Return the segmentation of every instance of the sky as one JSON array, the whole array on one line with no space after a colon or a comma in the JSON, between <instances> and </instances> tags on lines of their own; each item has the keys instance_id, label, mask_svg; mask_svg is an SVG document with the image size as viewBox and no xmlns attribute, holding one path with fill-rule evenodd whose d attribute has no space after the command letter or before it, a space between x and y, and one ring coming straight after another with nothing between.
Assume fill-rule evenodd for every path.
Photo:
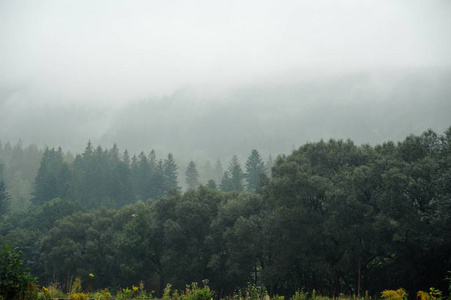
<instances>
[{"instance_id":1,"label":"sky","mask_svg":"<svg viewBox=\"0 0 451 300\"><path fill-rule=\"evenodd\" d=\"M22 138L25 142L73 147L89 139L110 145L115 141L136 142L135 148L152 146L130 137L131 128L150 134L148 115L153 117L152 126L171 128L179 135L198 135L200 131L187 132L187 128L165 124L165 119L174 122L184 118L180 115L165 118L165 114L176 113L206 121L192 126L203 129L229 111L230 120L220 120L225 124L233 123L250 126L245 119L250 115L261 124L268 124L267 136L254 130L266 144L297 145L308 140L333 137L355 138L360 142L371 142L371 133L380 132L377 141L404 136L417 124L413 133L430 128L442 130L448 126L445 116L451 109L447 103L450 92L445 83L451 78L451 0L380 0L218 1L204 0L182 1L96 1L88 0L66 1L36 1L0 0L0 141ZM323 112L321 129L302 132L303 138L271 140L284 133L277 131L285 127L304 128L312 122L295 123L301 117ZM355 127L365 128L353 123L344 128L359 101L367 103L359 110L374 115L368 131L355 134ZM418 111L410 114L423 120L407 120L406 112L394 111L387 103L413 97ZM390 127L380 127L376 120L390 112L391 125L405 124L395 137ZM245 128L227 130L225 125L216 125L214 134L242 133ZM261 143L244 136L247 147L263 147ZM171 103L162 108L160 104L145 104L150 99ZM332 109L338 100L341 120ZM275 109L279 102L289 106L287 110ZM172 141L161 149L178 146ZM231 104L241 108L240 112L230 109ZM428 115L419 112L429 106ZM257 106L265 107L257 112L252 108ZM155 111L141 113L144 107ZM215 136L220 141L225 137Z\"/></svg>"},{"instance_id":2,"label":"sky","mask_svg":"<svg viewBox=\"0 0 451 300\"><path fill-rule=\"evenodd\" d=\"M394 67L435 66L451 66L451 2L446 0L402 1L385 0L381 1L349 0L341 1L326 0L304 1L198 1L15 1L1 0L0 5L0 83L4 90L25 87L40 101L106 102L113 104L159 95L166 95L186 86L219 89L287 76L291 72L342 72L359 69Z\"/></svg>"}]
</instances>

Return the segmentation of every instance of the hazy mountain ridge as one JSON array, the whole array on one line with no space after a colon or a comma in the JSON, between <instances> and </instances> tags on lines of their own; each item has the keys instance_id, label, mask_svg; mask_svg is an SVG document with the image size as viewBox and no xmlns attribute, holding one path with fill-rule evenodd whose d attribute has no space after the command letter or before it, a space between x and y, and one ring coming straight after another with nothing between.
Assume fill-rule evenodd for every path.
<instances>
[{"instance_id":1,"label":"hazy mountain ridge","mask_svg":"<svg viewBox=\"0 0 451 300\"><path fill-rule=\"evenodd\" d=\"M172 152L182 160L225 157L236 154L245 156L251 149L258 149L263 155L285 153L307 141L334 138L351 138L357 143L379 143L388 139L399 140L411 133L417 134L429 128L442 133L448 126L451 113L450 86L451 70L417 69L412 71L382 72L360 72L322 77L318 79L305 77L297 81L294 76L290 82L274 81L270 84L260 83L236 88L221 95L210 95L194 88L181 89L170 96L142 100L120 106L92 106L68 104L63 101L54 104L28 101L31 96L28 89L1 93L0 110L0 136L2 141L22 139L24 143L34 143L38 145L61 146L65 149L79 152L87 140L109 147L115 142L121 147L128 147L131 154L153 149L162 154Z\"/></svg>"}]
</instances>

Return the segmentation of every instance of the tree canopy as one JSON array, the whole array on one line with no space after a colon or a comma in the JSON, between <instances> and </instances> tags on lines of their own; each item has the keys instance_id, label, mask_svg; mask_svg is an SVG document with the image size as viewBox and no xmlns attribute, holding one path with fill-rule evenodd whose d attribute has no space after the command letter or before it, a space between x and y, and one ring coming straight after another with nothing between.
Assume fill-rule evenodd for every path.
<instances>
[{"instance_id":1,"label":"tree canopy","mask_svg":"<svg viewBox=\"0 0 451 300\"><path fill-rule=\"evenodd\" d=\"M174 159L157 160L153 154L129 158L119 155L117 149L106 150L90 146L70 164L59 158L58 150L47 150L42 161L48 165L41 174L71 174L54 182L69 182L67 189L61 184L56 184L57 190L42 195L66 195L66 199L47 199L43 197L26 211L11 214L0 221L0 242L23 249L24 262L45 285L54 280L64 284L72 276L85 276L90 273L96 274L95 288L132 285L142 281L160 294L168 282L180 289L187 283L209 279L211 287L221 296L229 295L237 288L252 284L264 287L270 294L291 295L297 290L316 291L333 296L342 294L361 295L365 291L377 296L383 289L403 287L412 293L433 286L444 291L448 288L444 279L451 266L451 127L442 136L430 130L418 136L411 135L399 143L389 142L374 146L354 144L351 140L328 140L305 144L288 155L281 155L274 161L271 178L261 181L256 191L244 191L244 180L238 158L233 157L217 191L213 180L208 186L201 185L183 193L177 188L168 191L168 175L178 173ZM142 198L133 193L139 189L139 174L147 174L145 188L159 180L161 197L135 201ZM95 208L94 203L110 203L110 208ZM130 200L119 202L128 195L134 195ZM251 157L259 157L252 150Z\"/></svg>"}]
</instances>

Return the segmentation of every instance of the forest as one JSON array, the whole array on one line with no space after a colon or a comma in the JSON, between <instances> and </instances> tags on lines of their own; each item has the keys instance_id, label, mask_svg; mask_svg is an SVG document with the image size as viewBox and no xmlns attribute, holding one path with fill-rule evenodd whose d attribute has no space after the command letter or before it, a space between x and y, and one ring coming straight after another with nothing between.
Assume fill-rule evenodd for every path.
<instances>
[{"instance_id":1,"label":"forest","mask_svg":"<svg viewBox=\"0 0 451 300\"><path fill-rule=\"evenodd\" d=\"M451 268L451 127L442 134L429 130L420 135L410 135L400 142L388 141L378 145L357 145L351 140L331 140L306 143L288 155L279 155L269 169L257 150L252 150L243 166L235 155L223 171L219 161L204 184L199 182L199 171L194 161L188 162L186 170L179 170L172 153L159 160L153 151L137 155L121 152L115 144L110 150L88 143L84 152L74 156L60 149L1 145L0 150L0 245L6 244L21 251L24 264L41 285L57 284L64 291L77 277L86 278L93 273L92 290L107 288L114 290L141 283L161 297L168 282L176 289L183 289L187 283L209 280L209 286L222 298L249 284L262 287L271 295L292 295L297 291L316 291L328 296L349 295L379 295L384 290L402 287L412 294L434 287L448 293L447 273ZM30 203L25 205L20 193L31 193ZM185 180L186 187L182 192L180 180Z\"/></svg>"}]
</instances>

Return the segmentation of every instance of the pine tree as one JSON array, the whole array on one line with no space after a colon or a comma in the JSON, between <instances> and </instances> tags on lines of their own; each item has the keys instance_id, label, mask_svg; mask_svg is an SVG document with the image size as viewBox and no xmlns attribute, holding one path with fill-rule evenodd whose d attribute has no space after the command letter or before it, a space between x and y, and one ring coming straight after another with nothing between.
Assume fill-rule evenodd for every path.
<instances>
[{"instance_id":1,"label":"pine tree","mask_svg":"<svg viewBox=\"0 0 451 300\"><path fill-rule=\"evenodd\" d=\"M152 191L151 198L154 199L159 199L165 196L166 192L166 186L164 172L164 168L163 161L160 159L157 164L155 170L155 171L152 177Z\"/></svg>"},{"instance_id":2,"label":"pine tree","mask_svg":"<svg viewBox=\"0 0 451 300\"><path fill-rule=\"evenodd\" d=\"M50 149L47 148L44 152L39 169L37 175L35 179L34 186L33 198L31 201L35 204L42 204L45 202L61 196L60 191L61 183L58 182L58 178L60 174L63 164L63 157L61 147L56 152L54 148Z\"/></svg>"},{"instance_id":3,"label":"pine tree","mask_svg":"<svg viewBox=\"0 0 451 300\"><path fill-rule=\"evenodd\" d=\"M149 154L148 157L149 161L149 165L152 171L155 171L155 169L157 165L157 161L155 151L152 149Z\"/></svg>"},{"instance_id":4,"label":"pine tree","mask_svg":"<svg viewBox=\"0 0 451 300\"><path fill-rule=\"evenodd\" d=\"M85 159L92 156L94 151L93 148L92 144L89 140L88 143L83 154L83 158Z\"/></svg>"},{"instance_id":5,"label":"pine tree","mask_svg":"<svg viewBox=\"0 0 451 300\"><path fill-rule=\"evenodd\" d=\"M231 181L233 188L234 191L236 191L240 192L244 190L243 183L243 179L244 177L240 162L239 161L236 155L234 156L233 156L230 162L229 166L227 170L230 176Z\"/></svg>"},{"instance_id":6,"label":"pine tree","mask_svg":"<svg viewBox=\"0 0 451 300\"><path fill-rule=\"evenodd\" d=\"M188 166L185 174L186 176L186 182L188 186L188 189L192 189L190 190L196 189L199 185L199 174L197 169L195 163L191 160Z\"/></svg>"},{"instance_id":7,"label":"pine tree","mask_svg":"<svg viewBox=\"0 0 451 300\"><path fill-rule=\"evenodd\" d=\"M1 180L0 183L0 217L1 217L7 214L9 210L11 199L10 195L9 194L6 190L6 186L3 180Z\"/></svg>"},{"instance_id":8,"label":"pine tree","mask_svg":"<svg viewBox=\"0 0 451 300\"><path fill-rule=\"evenodd\" d=\"M151 180L151 173L148 158L142 151L139 155L138 168L137 187L137 193L140 197L140 199L144 201L151 197L151 191L150 184L149 184Z\"/></svg>"},{"instance_id":9,"label":"pine tree","mask_svg":"<svg viewBox=\"0 0 451 300\"><path fill-rule=\"evenodd\" d=\"M178 168L171 153L170 152L164 162L164 174L166 186L166 194L169 194L169 191L174 188L179 189L178 185L178 181L177 179L178 175L177 170Z\"/></svg>"},{"instance_id":10,"label":"pine tree","mask_svg":"<svg viewBox=\"0 0 451 300\"><path fill-rule=\"evenodd\" d=\"M118 148L115 142L112 148L108 153L110 162L115 166L119 163L120 159L119 149Z\"/></svg>"},{"instance_id":11,"label":"pine tree","mask_svg":"<svg viewBox=\"0 0 451 300\"><path fill-rule=\"evenodd\" d=\"M127 149L126 148L122 156L122 160L125 165L129 168L130 166L130 157Z\"/></svg>"},{"instance_id":12,"label":"pine tree","mask_svg":"<svg viewBox=\"0 0 451 300\"><path fill-rule=\"evenodd\" d=\"M220 190L224 192L230 192L234 190L232 179L231 180L230 173L227 171L225 171L222 177L222 179L220 185Z\"/></svg>"},{"instance_id":13,"label":"pine tree","mask_svg":"<svg viewBox=\"0 0 451 300\"><path fill-rule=\"evenodd\" d=\"M247 190L250 191L254 191L257 189L261 176L261 174L265 174L266 172L264 164L258 151L254 149L255 150L252 150L250 155L247 160L245 165L246 171L244 176L247 182Z\"/></svg>"}]
</instances>

